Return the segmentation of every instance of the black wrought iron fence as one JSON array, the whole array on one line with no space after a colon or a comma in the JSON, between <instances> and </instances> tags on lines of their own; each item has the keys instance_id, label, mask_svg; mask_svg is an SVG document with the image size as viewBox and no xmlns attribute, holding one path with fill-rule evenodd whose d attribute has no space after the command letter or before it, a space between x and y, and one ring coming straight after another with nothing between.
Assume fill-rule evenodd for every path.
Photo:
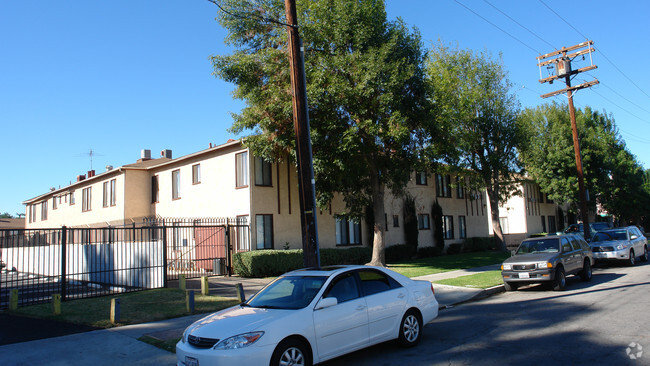
<instances>
[{"instance_id":1,"label":"black wrought iron fence","mask_svg":"<svg viewBox=\"0 0 650 366\"><path fill-rule=\"evenodd\" d=\"M26 230L0 230L0 308L7 308L13 292L17 292L18 302L21 306L50 301L53 294L61 294L62 300L109 295L127 292L166 287L168 280L178 279L181 274L187 278L203 276L232 274L231 259L234 252L249 250L249 227L244 221L232 219L220 223L205 221L176 219L145 222L146 226L137 226L94 228L69 228Z\"/></svg>"}]
</instances>

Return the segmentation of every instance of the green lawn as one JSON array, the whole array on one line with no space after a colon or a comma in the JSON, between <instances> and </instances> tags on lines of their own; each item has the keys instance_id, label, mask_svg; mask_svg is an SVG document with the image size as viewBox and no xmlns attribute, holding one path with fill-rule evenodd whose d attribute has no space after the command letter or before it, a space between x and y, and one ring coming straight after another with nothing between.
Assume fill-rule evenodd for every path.
<instances>
[{"instance_id":1,"label":"green lawn","mask_svg":"<svg viewBox=\"0 0 650 366\"><path fill-rule=\"evenodd\" d=\"M178 289L156 289L102 297L66 301L61 304L61 315L52 315L52 304L42 304L18 308L16 314L34 317L52 319L67 322L107 328L118 325L136 324L149 322L182 316L191 315L186 311L185 298L185 292ZM195 292L195 313L206 313L220 310L238 303L237 299L212 296L205 296ZM110 306L111 298L119 297L121 307L119 324L113 325L110 321Z\"/></svg>"},{"instance_id":2,"label":"green lawn","mask_svg":"<svg viewBox=\"0 0 650 366\"><path fill-rule=\"evenodd\" d=\"M448 279L433 282L435 283L445 285L456 286L474 288L487 288L499 285L503 283L500 269L494 271L490 271Z\"/></svg>"},{"instance_id":3,"label":"green lawn","mask_svg":"<svg viewBox=\"0 0 650 366\"><path fill-rule=\"evenodd\" d=\"M499 264L511 256L509 252L501 252L487 251L485 252L467 253L417 259L387 264L388 268L409 277L413 277L470 268L486 266L486 265Z\"/></svg>"}]
</instances>

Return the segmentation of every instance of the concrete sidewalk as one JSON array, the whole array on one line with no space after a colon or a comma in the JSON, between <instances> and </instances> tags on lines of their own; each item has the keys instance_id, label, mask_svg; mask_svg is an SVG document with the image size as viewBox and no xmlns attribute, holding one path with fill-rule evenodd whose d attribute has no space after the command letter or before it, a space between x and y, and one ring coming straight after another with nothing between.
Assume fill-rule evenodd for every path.
<instances>
[{"instance_id":1,"label":"concrete sidewalk","mask_svg":"<svg viewBox=\"0 0 650 366\"><path fill-rule=\"evenodd\" d=\"M99 366L128 365L173 365L176 361L176 355L137 340L144 335L163 340L178 339L186 327L207 314L198 314L189 316L149 323L132 325L114 328L74 334L60 337L37 340L0 346L3 364L20 365L87 365ZM503 290L503 286L486 290L434 284L434 290L441 309L465 302ZM247 299L272 279L258 279L214 277L210 279L210 294L229 297L236 297L236 283L242 283ZM490 266L423 276L415 278L430 281L435 281L498 269L499 265ZM200 289L199 280L186 282L188 289Z\"/></svg>"}]
</instances>

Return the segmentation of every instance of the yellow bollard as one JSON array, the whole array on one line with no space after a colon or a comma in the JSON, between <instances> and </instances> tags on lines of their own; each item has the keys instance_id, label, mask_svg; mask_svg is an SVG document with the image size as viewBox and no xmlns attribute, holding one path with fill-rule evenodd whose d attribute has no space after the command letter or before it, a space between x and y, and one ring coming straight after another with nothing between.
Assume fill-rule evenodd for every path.
<instances>
[{"instance_id":1,"label":"yellow bollard","mask_svg":"<svg viewBox=\"0 0 650 366\"><path fill-rule=\"evenodd\" d=\"M120 319L120 299L118 298L113 298L112 300L111 298L110 315L110 320L112 324L114 324L119 323Z\"/></svg>"},{"instance_id":2,"label":"yellow bollard","mask_svg":"<svg viewBox=\"0 0 650 366\"><path fill-rule=\"evenodd\" d=\"M209 285L208 278L207 276L203 276L202 278L201 276L201 293L202 295L207 296L209 295Z\"/></svg>"},{"instance_id":3,"label":"yellow bollard","mask_svg":"<svg viewBox=\"0 0 650 366\"><path fill-rule=\"evenodd\" d=\"M9 309L9 310L14 311L16 311L18 307L18 289L13 289L10 294Z\"/></svg>"},{"instance_id":4,"label":"yellow bollard","mask_svg":"<svg viewBox=\"0 0 650 366\"><path fill-rule=\"evenodd\" d=\"M236 286L236 288L238 299L240 303L246 301L246 299L244 291L243 286L241 283L237 283Z\"/></svg>"},{"instance_id":5,"label":"yellow bollard","mask_svg":"<svg viewBox=\"0 0 650 366\"><path fill-rule=\"evenodd\" d=\"M60 315L61 313L61 295L59 294L53 294L52 297L52 310L54 315Z\"/></svg>"},{"instance_id":6,"label":"yellow bollard","mask_svg":"<svg viewBox=\"0 0 650 366\"><path fill-rule=\"evenodd\" d=\"M184 274L180 274L179 277L179 287L180 289L185 291L186 289L186 279Z\"/></svg>"}]
</instances>

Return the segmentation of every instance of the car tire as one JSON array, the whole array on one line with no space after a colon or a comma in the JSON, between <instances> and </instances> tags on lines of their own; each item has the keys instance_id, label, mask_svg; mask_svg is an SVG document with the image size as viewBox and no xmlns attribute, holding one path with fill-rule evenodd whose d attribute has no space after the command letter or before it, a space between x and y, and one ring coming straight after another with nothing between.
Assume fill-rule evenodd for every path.
<instances>
[{"instance_id":1,"label":"car tire","mask_svg":"<svg viewBox=\"0 0 650 366\"><path fill-rule=\"evenodd\" d=\"M416 345L420 342L421 338L422 329L423 327L421 318L418 313L412 310L408 310L404 315L400 324L398 341L401 346L406 347L412 347Z\"/></svg>"},{"instance_id":2,"label":"car tire","mask_svg":"<svg viewBox=\"0 0 650 366\"><path fill-rule=\"evenodd\" d=\"M644 245L644 252L640 259L642 260L640 261L647 262L648 260L648 250L646 245Z\"/></svg>"},{"instance_id":3,"label":"car tire","mask_svg":"<svg viewBox=\"0 0 650 366\"><path fill-rule=\"evenodd\" d=\"M292 338L283 340L274 351L270 362L270 366L283 366L287 365L304 366L312 366L312 360L310 354L302 341Z\"/></svg>"},{"instance_id":4,"label":"car tire","mask_svg":"<svg viewBox=\"0 0 650 366\"><path fill-rule=\"evenodd\" d=\"M518 288L518 284L510 282L508 282L504 281L504 287L506 291L516 291Z\"/></svg>"},{"instance_id":5,"label":"car tire","mask_svg":"<svg viewBox=\"0 0 650 366\"><path fill-rule=\"evenodd\" d=\"M582 281L590 281L592 277L592 268L591 263L589 259L588 259L584 261L583 269L578 273Z\"/></svg>"},{"instance_id":6,"label":"car tire","mask_svg":"<svg viewBox=\"0 0 650 366\"><path fill-rule=\"evenodd\" d=\"M554 280L552 284L552 289L555 291L562 291L565 289L566 285L566 276L563 268L561 267L560 267L556 269L555 276Z\"/></svg>"},{"instance_id":7,"label":"car tire","mask_svg":"<svg viewBox=\"0 0 650 366\"><path fill-rule=\"evenodd\" d=\"M634 250L630 248L629 257L626 263L629 266L634 266L636 261L634 260L636 259Z\"/></svg>"}]
</instances>

